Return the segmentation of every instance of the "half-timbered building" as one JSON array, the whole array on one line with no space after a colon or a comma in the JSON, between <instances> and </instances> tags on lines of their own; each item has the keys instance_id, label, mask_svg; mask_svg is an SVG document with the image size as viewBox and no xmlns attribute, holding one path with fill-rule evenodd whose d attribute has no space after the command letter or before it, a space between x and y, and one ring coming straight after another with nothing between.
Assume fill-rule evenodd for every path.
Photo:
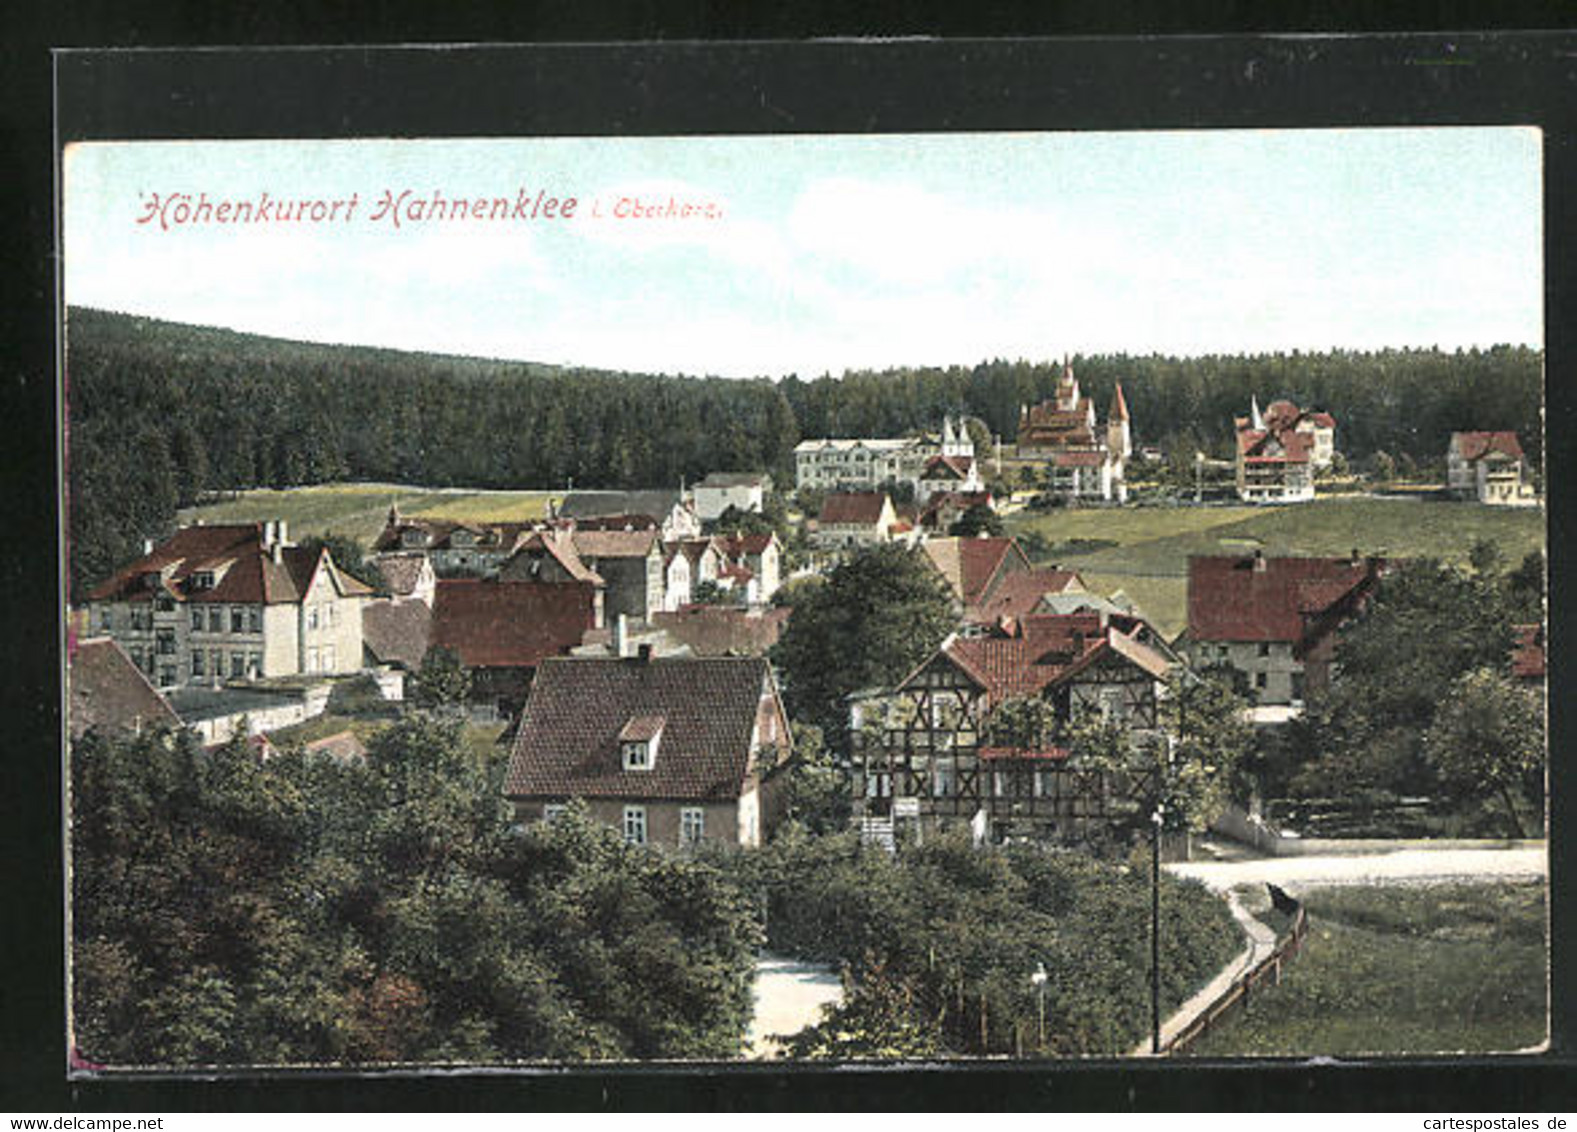
<instances>
[{"instance_id":1,"label":"half-timbered building","mask_svg":"<svg viewBox=\"0 0 1577 1132\"><path fill-rule=\"evenodd\" d=\"M1037 614L1004 621L983 637L952 636L890 693L856 704L851 716L856 740L854 784L857 811L870 831L896 818L917 820L924 826L967 821L979 838L1085 841L1132 819L1152 783L1089 766L1069 744L1067 724L1090 714L1121 724L1142 741L1164 742L1160 705L1174 664L1149 638L1148 627L1138 618L1099 612L1071 614ZM1024 714L1006 707L1012 703L1037 705L1046 724L1029 734L1006 723Z\"/></svg>"}]
</instances>

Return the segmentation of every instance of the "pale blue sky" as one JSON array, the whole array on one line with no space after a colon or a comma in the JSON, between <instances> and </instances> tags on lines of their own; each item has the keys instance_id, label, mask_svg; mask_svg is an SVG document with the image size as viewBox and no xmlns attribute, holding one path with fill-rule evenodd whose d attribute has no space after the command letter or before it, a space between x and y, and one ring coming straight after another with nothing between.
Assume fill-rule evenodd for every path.
<instances>
[{"instance_id":1,"label":"pale blue sky","mask_svg":"<svg viewBox=\"0 0 1577 1132\"><path fill-rule=\"evenodd\" d=\"M778 376L896 365L966 365L994 357L1040 360L1078 352L1199 353L1542 343L1540 135L1533 129L1450 129L627 139L143 143L74 145L65 158L64 241L67 302L302 339L650 371ZM350 223L171 226L138 223L153 192L225 199L360 199ZM394 226L372 218L384 190L515 198L521 188L581 200L572 221L428 221ZM616 219L606 214L626 196L717 204L717 220Z\"/></svg>"}]
</instances>

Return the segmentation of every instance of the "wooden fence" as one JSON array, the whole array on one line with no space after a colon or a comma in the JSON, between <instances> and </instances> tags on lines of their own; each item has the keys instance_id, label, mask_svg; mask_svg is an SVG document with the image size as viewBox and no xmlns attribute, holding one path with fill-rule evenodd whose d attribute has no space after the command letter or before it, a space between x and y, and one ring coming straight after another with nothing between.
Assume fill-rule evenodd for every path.
<instances>
[{"instance_id":1,"label":"wooden fence","mask_svg":"<svg viewBox=\"0 0 1577 1132\"><path fill-rule=\"evenodd\" d=\"M1189 1024L1163 1043L1160 1053L1162 1057L1185 1052L1192 1043L1216 1026L1229 1011L1246 1004L1251 994L1264 987L1279 985L1284 964L1291 962L1300 952L1308 932L1308 919L1305 907L1299 902L1289 931L1277 944L1272 953L1237 980L1193 1019Z\"/></svg>"}]
</instances>

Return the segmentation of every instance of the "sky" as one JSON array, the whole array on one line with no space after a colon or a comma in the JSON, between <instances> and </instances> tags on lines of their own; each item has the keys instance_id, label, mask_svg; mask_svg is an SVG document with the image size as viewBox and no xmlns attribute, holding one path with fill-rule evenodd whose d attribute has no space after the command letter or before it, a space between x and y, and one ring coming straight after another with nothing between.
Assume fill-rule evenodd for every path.
<instances>
[{"instance_id":1,"label":"sky","mask_svg":"<svg viewBox=\"0 0 1577 1132\"><path fill-rule=\"evenodd\" d=\"M1543 343L1540 133L1528 127L1370 130L960 134L703 138L97 143L72 145L64 155L62 233L66 303L291 338L648 372L781 377L905 365L970 365L992 358L1046 360L1079 353L1178 354ZM449 216L454 200L484 201L482 218Z\"/></svg>"}]
</instances>

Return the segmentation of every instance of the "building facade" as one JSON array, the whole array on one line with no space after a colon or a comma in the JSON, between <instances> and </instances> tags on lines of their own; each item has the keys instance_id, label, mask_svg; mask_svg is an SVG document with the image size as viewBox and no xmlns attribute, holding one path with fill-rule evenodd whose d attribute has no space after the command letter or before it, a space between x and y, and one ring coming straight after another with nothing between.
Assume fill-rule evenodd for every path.
<instances>
[{"instance_id":1,"label":"building facade","mask_svg":"<svg viewBox=\"0 0 1577 1132\"><path fill-rule=\"evenodd\" d=\"M1286 503L1310 501L1315 497L1315 473L1330 466L1335 456L1334 441L1335 420L1328 413L1302 410L1289 400L1276 400L1262 413L1252 397L1250 415L1234 420L1236 433L1235 466L1237 492L1242 501L1260 503Z\"/></svg>"},{"instance_id":2,"label":"building facade","mask_svg":"<svg viewBox=\"0 0 1577 1132\"><path fill-rule=\"evenodd\" d=\"M940 456L973 461L976 455L973 442L962 421L945 416L941 434L891 439L819 439L802 441L795 449L796 483L797 488L829 491L871 489L905 483L918 484L930 459Z\"/></svg>"},{"instance_id":3,"label":"building facade","mask_svg":"<svg viewBox=\"0 0 1577 1132\"><path fill-rule=\"evenodd\" d=\"M1073 501L1125 502L1127 497L1126 465L1133 452L1129 414L1120 383L1116 385L1105 428L1098 425L1093 400L1082 393L1071 366L1066 365L1053 398L1036 406L1021 406L1016 453L1022 459L1044 460L1048 493Z\"/></svg>"},{"instance_id":4,"label":"building facade","mask_svg":"<svg viewBox=\"0 0 1577 1132\"><path fill-rule=\"evenodd\" d=\"M1527 481L1525 456L1516 433L1508 431L1453 432L1448 446L1447 461L1448 488L1459 497L1490 505L1526 505L1535 502L1532 487Z\"/></svg>"},{"instance_id":5,"label":"building facade","mask_svg":"<svg viewBox=\"0 0 1577 1132\"><path fill-rule=\"evenodd\" d=\"M183 527L162 544L146 546L145 554L87 595L90 631L113 638L156 687L218 686L232 680L357 672L363 665L362 612L373 591L337 567L325 548L315 553L289 542L284 522Z\"/></svg>"}]
</instances>

